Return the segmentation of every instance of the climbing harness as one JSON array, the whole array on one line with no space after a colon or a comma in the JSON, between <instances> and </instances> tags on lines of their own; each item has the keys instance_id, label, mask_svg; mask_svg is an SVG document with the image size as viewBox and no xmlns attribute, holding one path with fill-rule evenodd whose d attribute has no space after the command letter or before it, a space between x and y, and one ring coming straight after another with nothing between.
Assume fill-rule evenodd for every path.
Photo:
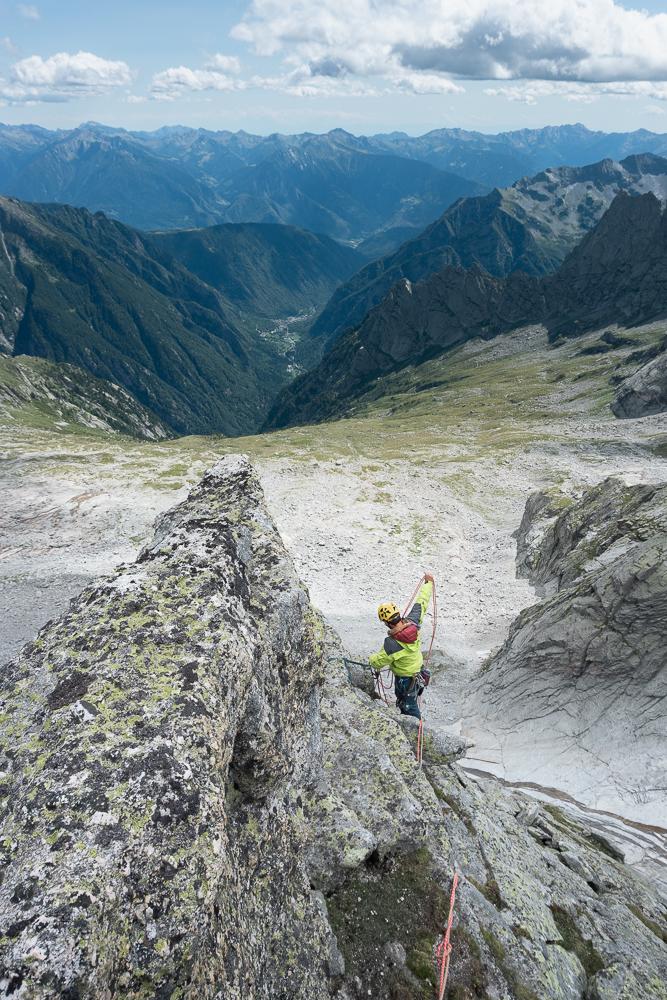
<instances>
[{"instance_id":1,"label":"climbing harness","mask_svg":"<svg viewBox=\"0 0 667 1000\"><path fill-rule=\"evenodd\" d=\"M454 912L456 892L460 877L459 873L455 871L453 876L448 919L445 932L439 945L437 946L435 956L438 975L437 1000L444 1000L447 983L452 946L450 941Z\"/></svg>"}]
</instances>

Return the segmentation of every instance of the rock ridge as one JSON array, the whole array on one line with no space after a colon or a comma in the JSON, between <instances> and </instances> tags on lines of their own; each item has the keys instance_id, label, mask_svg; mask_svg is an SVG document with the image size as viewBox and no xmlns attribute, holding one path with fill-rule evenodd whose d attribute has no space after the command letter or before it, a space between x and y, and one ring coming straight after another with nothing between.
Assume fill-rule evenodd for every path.
<instances>
[{"instance_id":1,"label":"rock ridge","mask_svg":"<svg viewBox=\"0 0 667 1000\"><path fill-rule=\"evenodd\" d=\"M153 541L132 565L83 592L64 617L47 625L2 674L1 770L5 814L2 848L0 995L17 998L138 997L320 997L331 935L305 877L295 819L298 795L311 779L317 755L317 691L322 676L317 622L263 504L260 486L246 459L232 457L213 468L183 503L159 519ZM304 920L311 928L307 944L300 931Z\"/></svg>"}]
</instances>

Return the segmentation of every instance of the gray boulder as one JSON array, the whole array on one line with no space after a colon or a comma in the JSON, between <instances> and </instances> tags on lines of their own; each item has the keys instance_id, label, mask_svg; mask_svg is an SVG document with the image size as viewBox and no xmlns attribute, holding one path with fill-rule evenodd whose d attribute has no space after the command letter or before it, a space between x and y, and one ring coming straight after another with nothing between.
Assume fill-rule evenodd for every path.
<instances>
[{"instance_id":1,"label":"gray boulder","mask_svg":"<svg viewBox=\"0 0 667 1000\"><path fill-rule=\"evenodd\" d=\"M527 577L533 586L554 592L580 579L587 573L605 566L640 542L656 536L667 535L667 484L637 484L629 486L619 477L609 477L577 499L556 489L534 493L528 500L517 536L517 573Z\"/></svg>"},{"instance_id":2,"label":"gray boulder","mask_svg":"<svg viewBox=\"0 0 667 1000\"><path fill-rule=\"evenodd\" d=\"M612 404L612 410L618 418L632 418L661 413L667 410L667 350L663 352L640 368L621 383Z\"/></svg>"}]
</instances>

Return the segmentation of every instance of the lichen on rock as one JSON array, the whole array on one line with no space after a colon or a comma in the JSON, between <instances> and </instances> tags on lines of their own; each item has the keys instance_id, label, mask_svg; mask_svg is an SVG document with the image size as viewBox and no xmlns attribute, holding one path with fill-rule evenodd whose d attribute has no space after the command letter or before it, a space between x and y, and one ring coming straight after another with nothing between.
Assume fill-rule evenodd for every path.
<instances>
[{"instance_id":1,"label":"lichen on rock","mask_svg":"<svg viewBox=\"0 0 667 1000\"><path fill-rule=\"evenodd\" d=\"M0 738L6 818L3 825L0 924L3 928L0 994L15 997L320 997L330 934L304 874L295 818L301 789L310 783L317 760L317 693L321 678L320 629L266 510L256 478L244 458L230 458L216 466L180 505L159 520L153 541L130 566L83 592L61 619L48 625L3 672Z\"/></svg>"}]
</instances>

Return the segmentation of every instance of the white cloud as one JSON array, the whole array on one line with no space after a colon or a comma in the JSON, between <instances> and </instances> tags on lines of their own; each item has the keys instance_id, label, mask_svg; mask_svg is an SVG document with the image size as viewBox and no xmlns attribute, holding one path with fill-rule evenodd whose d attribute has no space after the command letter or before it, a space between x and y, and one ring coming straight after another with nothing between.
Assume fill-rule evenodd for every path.
<instances>
[{"instance_id":1,"label":"white cloud","mask_svg":"<svg viewBox=\"0 0 667 1000\"><path fill-rule=\"evenodd\" d=\"M282 55L287 64L310 67L313 78L382 77L391 88L409 89L417 93L456 91L455 80L472 79L546 81L598 84L619 81L667 81L667 15L627 9L610 0L362 0L252 0L248 13L232 32L234 37L251 45L260 56ZM591 91L570 90L570 99L590 99Z\"/></svg>"},{"instance_id":2,"label":"white cloud","mask_svg":"<svg viewBox=\"0 0 667 1000\"><path fill-rule=\"evenodd\" d=\"M14 42L9 36L5 36L0 39L0 46L6 51L10 53L14 53L17 51Z\"/></svg>"},{"instance_id":3,"label":"white cloud","mask_svg":"<svg viewBox=\"0 0 667 1000\"><path fill-rule=\"evenodd\" d=\"M208 91L230 91L244 89L245 83L226 72L222 72L218 69L193 69L183 66L169 68L154 75L151 86L151 96L157 100L174 100L188 93Z\"/></svg>"},{"instance_id":4,"label":"white cloud","mask_svg":"<svg viewBox=\"0 0 667 1000\"><path fill-rule=\"evenodd\" d=\"M13 65L9 80L0 80L0 96L11 103L27 103L65 101L78 97L102 94L114 88L130 85L132 78L131 70L125 62L106 60L92 53L83 51L72 54L63 52L54 54L46 59L36 55L21 60Z\"/></svg>"},{"instance_id":5,"label":"white cloud","mask_svg":"<svg viewBox=\"0 0 667 1000\"><path fill-rule=\"evenodd\" d=\"M37 7L33 5L23 4L17 4L17 12L23 17L29 20L40 20L40 13Z\"/></svg>"},{"instance_id":6,"label":"white cloud","mask_svg":"<svg viewBox=\"0 0 667 1000\"><path fill-rule=\"evenodd\" d=\"M511 101L534 105L542 98L557 97L571 102L592 103L603 97L641 98L667 101L667 84L649 81L634 81L592 84L545 81L524 81L516 84L484 89L487 96L503 97Z\"/></svg>"},{"instance_id":7,"label":"white cloud","mask_svg":"<svg viewBox=\"0 0 667 1000\"><path fill-rule=\"evenodd\" d=\"M224 73L236 75L240 74L241 70L241 63L237 57L216 53L206 63L205 68L220 71Z\"/></svg>"}]
</instances>

